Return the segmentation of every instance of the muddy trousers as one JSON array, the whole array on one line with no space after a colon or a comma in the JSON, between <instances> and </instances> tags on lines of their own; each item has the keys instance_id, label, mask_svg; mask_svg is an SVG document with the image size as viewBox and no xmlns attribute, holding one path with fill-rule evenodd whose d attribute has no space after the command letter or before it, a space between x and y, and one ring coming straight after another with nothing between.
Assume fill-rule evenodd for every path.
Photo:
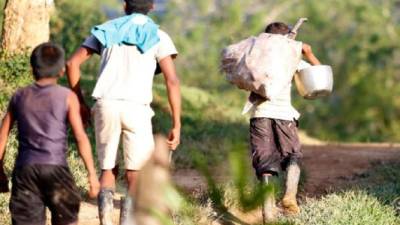
<instances>
[{"instance_id":1,"label":"muddy trousers","mask_svg":"<svg viewBox=\"0 0 400 225\"><path fill-rule=\"evenodd\" d=\"M263 174L271 174L278 175L282 170L286 170L291 161L298 161L302 157L301 146L298 136L297 129L297 125L296 121L290 121L266 118L252 118L250 121L250 127L249 131L250 137L250 143L252 158L252 163L258 177L261 181Z\"/></svg>"}]
</instances>

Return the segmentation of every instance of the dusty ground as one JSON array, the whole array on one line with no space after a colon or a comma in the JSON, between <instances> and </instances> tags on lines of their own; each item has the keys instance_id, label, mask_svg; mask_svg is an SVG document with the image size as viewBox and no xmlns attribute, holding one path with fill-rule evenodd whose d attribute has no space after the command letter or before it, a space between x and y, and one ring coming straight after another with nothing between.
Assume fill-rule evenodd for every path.
<instances>
[{"instance_id":1,"label":"dusty ground","mask_svg":"<svg viewBox=\"0 0 400 225\"><path fill-rule=\"evenodd\" d=\"M377 144L367 145L363 144L337 145L326 145L304 146L304 153L303 166L306 176L306 182L301 195L311 197L319 196L333 189L337 190L347 184L349 180L371 168L372 164L378 162L382 163L396 160L400 162L400 146L387 144ZM174 172L173 176L175 181L178 186L189 192L195 192L204 190L206 186L202 177L195 170L179 170ZM80 225L98 225L97 209L94 203L84 203L81 210L80 221ZM115 210L115 221L118 221L118 210ZM222 174L218 179L226 179ZM118 207L118 202L115 203Z\"/></svg>"},{"instance_id":2,"label":"dusty ground","mask_svg":"<svg viewBox=\"0 0 400 225\"><path fill-rule=\"evenodd\" d=\"M382 163L395 161L400 162L400 147L382 144L383 145L340 145L322 146L308 147L305 149L304 164L303 163L306 173L306 180L304 194L311 197L320 195L325 193L332 189L339 189L348 183L352 178L365 172L375 163Z\"/></svg>"}]
</instances>

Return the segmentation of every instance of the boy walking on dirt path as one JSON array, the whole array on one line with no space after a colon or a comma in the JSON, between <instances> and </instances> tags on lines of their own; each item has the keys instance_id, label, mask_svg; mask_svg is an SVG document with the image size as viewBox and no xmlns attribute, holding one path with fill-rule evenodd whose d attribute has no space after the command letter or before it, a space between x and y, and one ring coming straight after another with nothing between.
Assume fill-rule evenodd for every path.
<instances>
[{"instance_id":1,"label":"boy walking on dirt path","mask_svg":"<svg viewBox=\"0 0 400 225\"><path fill-rule=\"evenodd\" d=\"M173 59L177 56L177 51L170 37L155 24L147 15L154 7L154 0L125 0L125 8L126 16L115 19L93 28L91 34L71 58L67 64L67 73L70 86L78 95L82 106L82 112L85 122L88 122L90 111L83 98L79 84L80 76L80 65L90 58L94 54L99 54L101 58L101 69L92 96L96 101L93 111L98 159L102 172L100 180L101 184L101 189L98 200L101 225L112 225L113 196L115 189L116 178L112 171L116 164L118 146L121 138L123 146L126 175L128 186L128 196L122 205L126 207L121 210L121 224L128 224L126 214L131 211L138 172L150 158L154 150L154 144L151 119L154 113L150 106L152 99L152 87L154 75L158 63L164 75L172 114L172 128L169 134L167 144L170 149L176 149L180 141L180 127L181 101L179 80L176 74Z\"/></svg>"},{"instance_id":2,"label":"boy walking on dirt path","mask_svg":"<svg viewBox=\"0 0 400 225\"><path fill-rule=\"evenodd\" d=\"M7 179L4 173L3 164L7 140L14 123L17 122L19 148L12 177L12 190L10 202L10 208L13 225L46 225L46 206L50 210L52 225L70 225L77 224L81 198L67 163L66 155L67 149L67 120L71 126L75 138L77 142L78 149L88 171L88 176L90 187L89 196L93 198L97 196L100 187L93 162L90 143L84 130L80 114L80 108L78 98L71 90L57 85L57 81L64 73L65 61L63 48L51 43L44 43L35 48L31 56L31 64L35 83L19 90L13 95L0 129L0 174L1 184L7 185ZM7 191L8 186L4 186L0 189Z\"/></svg>"},{"instance_id":3,"label":"boy walking on dirt path","mask_svg":"<svg viewBox=\"0 0 400 225\"><path fill-rule=\"evenodd\" d=\"M250 129L250 143L252 155L253 166L259 179L268 184L275 185L278 176L282 170L287 170L286 183L286 190L282 202L283 209L286 214L297 214L301 210L298 206L296 198L300 174L299 160L302 156L300 143L297 131L297 121L300 115L291 104L291 85L289 84L281 90L275 98L263 101L259 104L255 106L251 112ZM267 196L263 209L263 216L266 221L273 221L276 217L277 211L274 194L272 193ZM290 31L289 27L283 23L277 22L269 24L266 28L265 33L287 35ZM314 55L309 45L303 43L302 48L303 56L313 65L320 65L319 61ZM307 62L301 61L298 67L298 71L309 66ZM253 92L250 96L250 102L262 98Z\"/></svg>"}]
</instances>

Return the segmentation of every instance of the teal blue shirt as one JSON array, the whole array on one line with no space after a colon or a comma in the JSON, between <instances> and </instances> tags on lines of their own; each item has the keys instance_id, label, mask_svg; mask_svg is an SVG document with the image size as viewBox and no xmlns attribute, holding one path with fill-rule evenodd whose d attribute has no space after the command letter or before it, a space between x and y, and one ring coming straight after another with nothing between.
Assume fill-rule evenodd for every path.
<instances>
[{"instance_id":1,"label":"teal blue shirt","mask_svg":"<svg viewBox=\"0 0 400 225\"><path fill-rule=\"evenodd\" d=\"M153 22L151 18L145 15L141 14L132 14L125 16L121 17L96 26L92 28L91 32L96 38L105 48L109 48L114 45L119 45L123 44L130 45L136 45L140 52L144 53L161 41L158 35L158 30L159 26Z\"/></svg>"}]
</instances>

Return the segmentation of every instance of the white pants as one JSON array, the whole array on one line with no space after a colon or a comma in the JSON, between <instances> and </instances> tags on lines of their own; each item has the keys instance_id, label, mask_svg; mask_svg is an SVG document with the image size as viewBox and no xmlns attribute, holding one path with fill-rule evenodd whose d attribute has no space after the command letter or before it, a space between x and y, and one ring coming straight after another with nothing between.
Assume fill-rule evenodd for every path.
<instances>
[{"instance_id":1,"label":"white pants","mask_svg":"<svg viewBox=\"0 0 400 225\"><path fill-rule=\"evenodd\" d=\"M101 99L96 102L93 108L95 127L97 154L101 170L106 170L113 169L116 163L119 144L122 138L125 165L125 169L130 170L140 170L150 158L154 150L154 141L153 137L151 119L154 114L149 105L142 105L127 101L119 100L107 100Z\"/></svg>"}]
</instances>

